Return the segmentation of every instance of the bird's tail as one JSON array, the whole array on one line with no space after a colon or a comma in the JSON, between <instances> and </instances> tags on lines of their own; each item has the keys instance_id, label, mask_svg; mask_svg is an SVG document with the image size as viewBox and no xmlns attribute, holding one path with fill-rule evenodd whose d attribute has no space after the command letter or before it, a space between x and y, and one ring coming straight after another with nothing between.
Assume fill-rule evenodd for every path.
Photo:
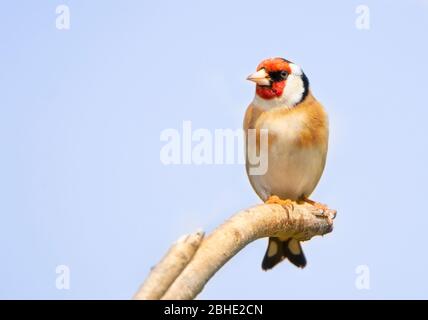
<instances>
[{"instance_id":1,"label":"bird's tail","mask_svg":"<svg viewBox=\"0 0 428 320\"><path fill-rule=\"evenodd\" d=\"M299 241L293 238L291 238L284 240L277 237L270 237L268 247L262 263L262 270L268 270L272 268L277 264L283 260L287 258L292 263L298 267L303 268L306 266L306 259L303 252Z\"/></svg>"}]
</instances>

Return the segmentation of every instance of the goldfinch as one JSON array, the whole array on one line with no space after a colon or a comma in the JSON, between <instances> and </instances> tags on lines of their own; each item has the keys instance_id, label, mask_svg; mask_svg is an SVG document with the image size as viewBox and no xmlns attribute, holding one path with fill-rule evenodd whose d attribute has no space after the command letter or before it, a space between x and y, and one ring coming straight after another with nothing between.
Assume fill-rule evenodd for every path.
<instances>
[{"instance_id":1,"label":"goldfinch","mask_svg":"<svg viewBox=\"0 0 428 320\"><path fill-rule=\"evenodd\" d=\"M293 201L298 202L306 202L325 210L325 206L308 199L318 183L325 167L329 132L327 115L323 107L315 98L310 90L308 78L299 66L283 58L270 58L261 62L254 73L248 76L248 80L255 82L256 87L254 99L247 108L244 120L244 130L248 141L248 134L251 128L256 133L256 152L260 152L262 140L260 136L261 131L267 132L267 169L262 173L253 174L251 168L253 163L250 159L251 146L248 142L246 148L246 168L250 183L257 194L264 202L288 205ZM306 259L298 240L284 236L270 237L267 250L262 263L262 269L267 270L272 268L286 258L295 265L302 268L306 266Z\"/></svg>"}]
</instances>

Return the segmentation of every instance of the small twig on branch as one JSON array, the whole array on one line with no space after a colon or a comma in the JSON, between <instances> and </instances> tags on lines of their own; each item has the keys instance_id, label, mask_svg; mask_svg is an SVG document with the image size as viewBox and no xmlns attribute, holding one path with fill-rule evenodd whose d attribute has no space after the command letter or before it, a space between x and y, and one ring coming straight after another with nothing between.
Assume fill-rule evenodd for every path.
<instances>
[{"instance_id":1,"label":"small twig on branch","mask_svg":"<svg viewBox=\"0 0 428 320\"><path fill-rule=\"evenodd\" d=\"M291 207L285 208L276 204L264 204L239 212L219 227L209 236L198 242L199 248L195 247L194 255L186 255L189 259L180 259L178 254L173 247L151 273L135 297L141 299L193 299L201 292L204 286L215 273L230 259L249 243L260 238L287 234L301 241L306 241L317 235L323 235L331 232L336 211L327 209L322 215L314 206L307 204L295 204ZM170 265L180 264L181 268L164 267L164 265ZM177 252L181 249L177 247ZM160 291L157 286L162 288Z\"/></svg>"}]
</instances>

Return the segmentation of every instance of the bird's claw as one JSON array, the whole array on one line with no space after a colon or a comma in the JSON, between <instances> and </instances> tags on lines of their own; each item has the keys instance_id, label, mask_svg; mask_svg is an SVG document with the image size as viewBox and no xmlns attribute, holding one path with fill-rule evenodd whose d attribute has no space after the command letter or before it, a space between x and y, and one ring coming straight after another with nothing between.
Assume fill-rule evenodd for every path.
<instances>
[{"instance_id":1,"label":"bird's claw","mask_svg":"<svg viewBox=\"0 0 428 320\"><path fill-rule=\"evenodd\" d=\"M292 211L293 209L294 211L294 203L292 200L286 199L284 200L278 197L279 196L272 195L274 196L270 196L265 202L267 204L278 204L282 206L287 208L290 207Z\"/></svg>"},{"instance_id":2,"label":"bird's claw","mask_svg":"<svg viewBox=\"0 0 428 320\"><path fill-rule=\"evenodd\" d=\"M311 205L320 212L320 215L323 215L330 210L327 205L311 200L307 198L302 201L305 202Z\"/></svg>"}]
</instances>

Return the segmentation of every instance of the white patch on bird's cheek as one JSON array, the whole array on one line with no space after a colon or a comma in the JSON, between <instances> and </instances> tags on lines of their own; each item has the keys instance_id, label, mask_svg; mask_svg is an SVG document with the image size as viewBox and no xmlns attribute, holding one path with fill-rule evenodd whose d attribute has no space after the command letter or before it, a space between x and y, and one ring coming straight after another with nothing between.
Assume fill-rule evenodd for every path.
<instances>
[{"instance_id":1,"label":"white patch on bird's cheek","mask_svg":"<svg viewBox=\"0 0 428 320\"><path fill-rule=\"evenodd\" d=\"M284 102L287 106L291 106L292 107L294 106L301 101L303 95L305 90L303 81L300 75L290 74L287 80L282 96L280 97Z\"/></svg>"}]
</instances>

